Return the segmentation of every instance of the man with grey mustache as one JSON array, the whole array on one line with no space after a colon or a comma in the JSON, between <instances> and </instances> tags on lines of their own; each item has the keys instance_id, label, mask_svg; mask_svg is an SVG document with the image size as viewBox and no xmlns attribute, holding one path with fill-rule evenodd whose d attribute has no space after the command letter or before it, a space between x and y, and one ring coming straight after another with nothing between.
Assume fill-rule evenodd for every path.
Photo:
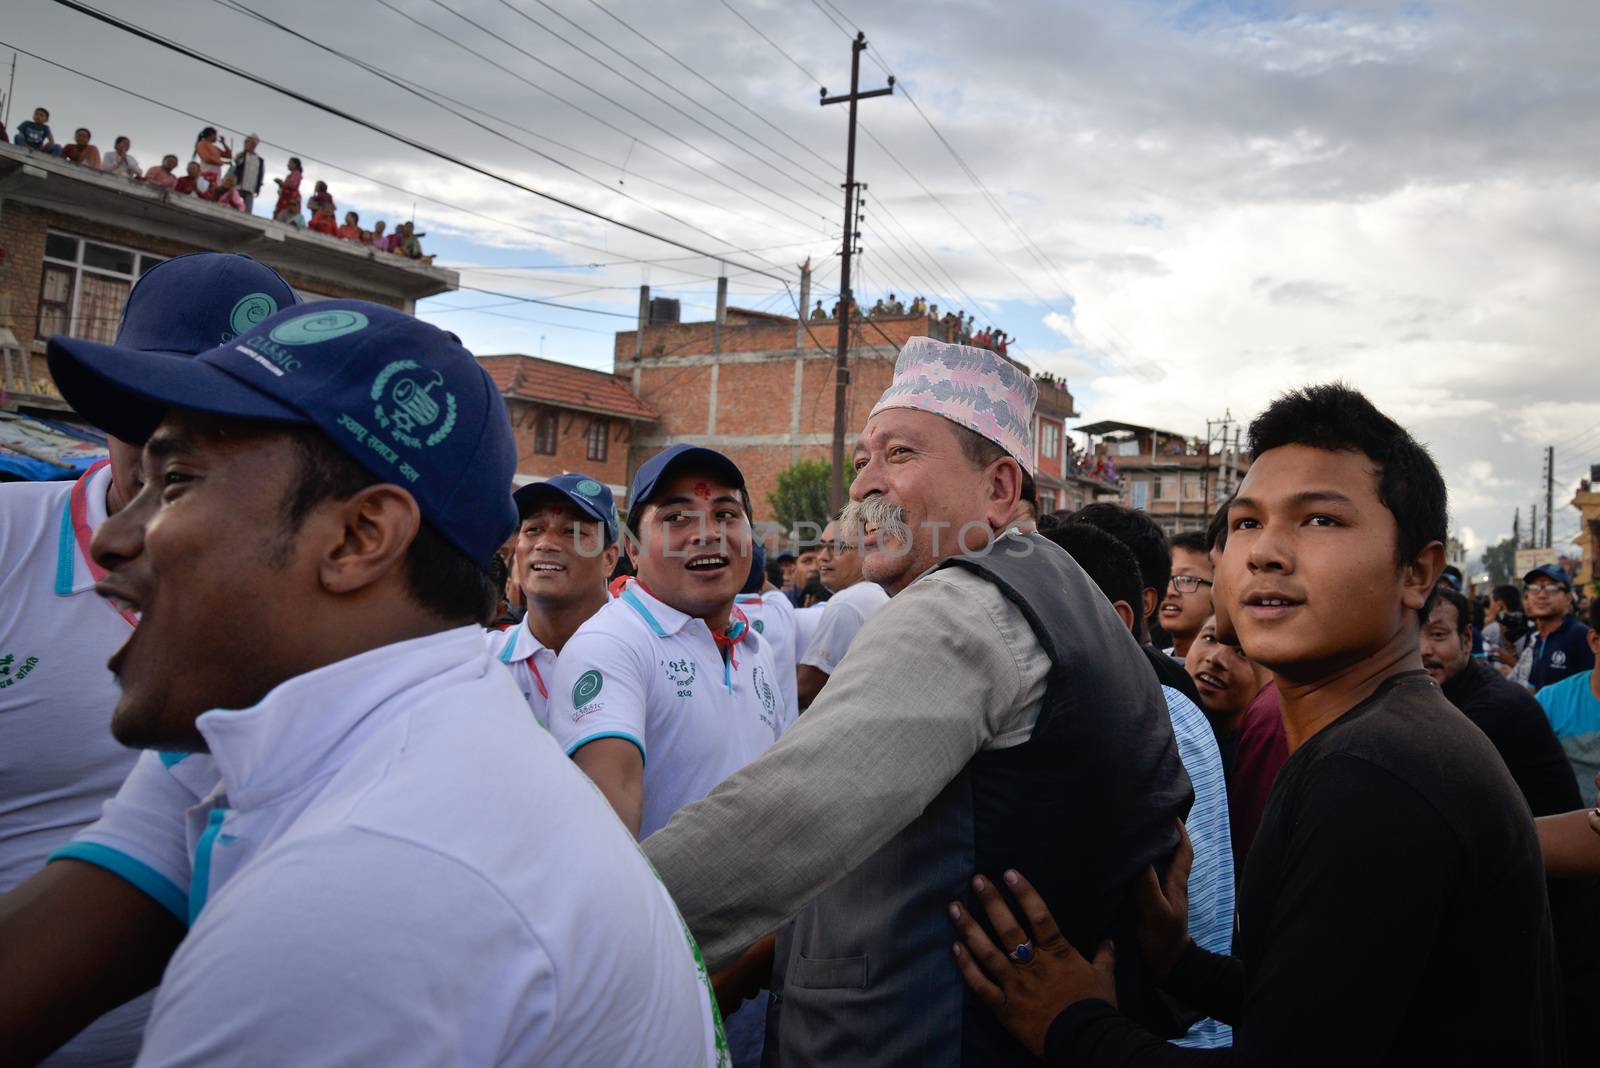
<instances>
[{"instance_id":1,"label":"man with grey mustache","mask_svg":"<svg viewBox=\"0 0 1600 1068\"><path fill-rule=\"evenodd\" d=\"M1056 915L1069 917L1075 944L1134 943L1132 883L1151 864L1164 868L1193 794L1177 753L1158 683L1134 640L1096 587L1062 549L1018 528L1032 484L1034 384L1026 373L998 353L914 337L900 353L893 382L871 413L853 451L852 503L843 525L858 524L865 576L892 596L861 630L813 706L767 753L679 812L643 845L716 972L793 917L781 982L781 1010L770 1021L767 1046L781 1064L1011 1065L1035 1062L968 993L953 964L946 907L952 899L972 901L972 871L1026 870ZM1155 1028L1179 1035L1185 1026L1147 993L1137 952L1117 961L1119 1005ZM1028 966L1034 949L1027 941L1010 950L1017 967Z\"/></svg>"}]
</instances>

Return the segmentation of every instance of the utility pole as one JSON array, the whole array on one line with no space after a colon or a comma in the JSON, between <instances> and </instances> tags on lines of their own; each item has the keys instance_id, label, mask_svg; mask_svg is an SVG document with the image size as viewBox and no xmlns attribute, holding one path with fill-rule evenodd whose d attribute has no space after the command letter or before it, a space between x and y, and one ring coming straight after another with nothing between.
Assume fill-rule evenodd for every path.
<instances>
[{"instance_id":1,"label":"utility pole","mask_svg":"<svg viewBox=\"0 0 1600 1068\"><path fill-rule=\"evenodd\" d=\"M1550 549L1553 545L1553 500L1554 478L1554 446L1547 446L1545 462L1545 522L1544 547Z\"/></svg>"},{"instance_id":2,"label":"utility pole","mask_svg":"<svg viewBox=\"0 0 1600 1068\"><path fill-rule=\"evenodd\" d=\"M1529 548L1539 548L1539 536L1538 505L1536 501L1532 506L1530 525L1530 533L1529 538L1530 544Z\"/></svg>"},{"instance_id":3,"label":"utility pole","mask_svg":"<svg viewBox=\"0 0 1600 1068\"><path fill-rule=\"evenodd\" d=\"M832 479L830 489L830 511L836 512L842 507L844 498L844 443L847 415L847 392L849 383L848 350L851 301L850 272L854 241L857 236L854 203L856 187L854 173L858 100L892 94L894 79L890 75L886 88L862 92L859 87L860 56L867 46L864 33L858 33L852 44L851 85L849 94L829 97L825 86L820 91L822 106L848 103L848 121L846 175L844 185L844 230L842 239L834 418L832 445Z\"/></svg>"},{"instance_id":4,"label":"utility pole","mask_svg":"<svg viewBox=\"0 0 1600 1068\"><path fill-rule=\"evenodd\" d=\"M1514 512L1514 517L1512 537L1513 543L1513 551L1522 548L1520 530L1520 506Z\"/></svg>"}]
</instances>

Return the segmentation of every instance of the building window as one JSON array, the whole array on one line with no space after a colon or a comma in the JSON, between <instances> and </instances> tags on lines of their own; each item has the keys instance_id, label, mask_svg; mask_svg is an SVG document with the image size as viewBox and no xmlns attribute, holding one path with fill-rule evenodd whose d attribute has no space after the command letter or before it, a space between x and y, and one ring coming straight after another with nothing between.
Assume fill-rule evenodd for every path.
<instances>
[{"instance_id":1,"label":"building window","mask_svg":"<svg viewBox=\"0 0 1600 1068\"><path fill-rule=\"evenodd\" d=\"M1044 459L1055 459L1059 455L1060 439L1060 427L1058 423L1041 421L1040 430L1040 456Z\"/></svg>"},{"instance_id":2,"label":"building window","mask_svg":"<svg viewBox=\"0 0 1600 1068\"><path fill-rule=\"evenodd\" d=\"M591 421L587 435L587 447L586 454L588 461L603 462L607 459L607 450L609 434L609 420L597 418Z\"/></svg>"},{"instance_id":3,"label":"building window","mask_svg":"<svg viewBox=\"0 0 1600 1068\"><path fill-rule=\"evenodd\" d=\"M1179 492L1179 481L1177 475L1161 475L1156 478L1155 482L1154 499L1161 500L1177 500Z\"/></svg>"},{"instance_id":4,"label":"building window","mask_svg":"<svg viewBox=\"0 0 1600 1068\"><path fill-rule=\"evenodd\" d=\"M558 430L558 413L551 411L540 411L536 417L534 444L534 452L540 454L553 455L557 452Z\"/></svg>"},{"instance_id":5,"label":"building window","mask_svg":"<svg viewBox=\"0 0 1600 1068\"><path fill-rule=\"evenodd\" d=\"M1133 479L1131 483L1131 503L1133 508L1141 510L1147 509L1150 484L1148 480L1142 479Z\"/></svg>"},{"instance_id":6,"label":"building window","mask_svg":"<svg viewBox=\"0 0 1600 1068\"><path fill-rule=\"evenodd\" d=\"M138 278L165 258L121 247L49 231L46 237L40 288L37 334L41 337L61 334L108 343L114 342L129 292Z\"/></svg>"},{"instance_id":7,"label":"building window","mask_svg":"<svg viewBox=\"0 0 1600 1068\"><path fill-rule=\"evenodd\" d=\"M1202 478L1198 476L1185 476L1183 484L1184 500L1199 500L1202 496Z\"/></svg>"},{"instance_id":8,"label":"building window","mask_svg":"<svg viewBox=\"0 0 1600 1068\"><path fill-rule=\"evenodd\" d=\"M1038 511L1040 515L1047 515L1057 511L1056 500L1056 496L1053 491L1043 490L1038 492Z\"/></svg>"}]
</instances>

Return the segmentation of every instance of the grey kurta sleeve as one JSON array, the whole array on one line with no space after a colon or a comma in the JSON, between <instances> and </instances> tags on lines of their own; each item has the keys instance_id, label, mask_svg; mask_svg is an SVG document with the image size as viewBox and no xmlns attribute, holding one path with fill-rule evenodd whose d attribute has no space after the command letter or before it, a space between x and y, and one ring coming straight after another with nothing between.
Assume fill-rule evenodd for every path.
<instances>
[{"instance_id":1,"label":"grey kurta sleeve","mask_svg":"<svg viewBox=\"0 0 1600 1068\"><path fill-rule=\"evenodd\" d=\"M749 945L770 933L910 823L979 750L1023 741L1038 715L1049 663L1026 621L991 583L959 568L925 575L889 602L863 627L819 697L791 730L763 756L723 782L707 797L680 809L663 829L646 839L643 845L714 970L727 966Z\"/></svg>"}]
</instances>

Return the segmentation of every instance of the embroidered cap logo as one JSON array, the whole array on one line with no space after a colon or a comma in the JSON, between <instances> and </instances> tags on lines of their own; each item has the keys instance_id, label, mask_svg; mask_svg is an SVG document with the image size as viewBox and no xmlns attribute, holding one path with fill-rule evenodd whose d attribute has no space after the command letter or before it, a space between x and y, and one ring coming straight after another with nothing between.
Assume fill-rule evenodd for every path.
<instances>
[{"instance_id":1,"label":"embroidered cap logo","mask_svg":"<svg viewBox=\"0 0 1600 1068\"><path fill-rule=\"evenodd\" d=\"M400 360L389 363L375 380L369 396L375 403L373 411L375 420L397 440L413 448L437 445L449 435L457 421L457 403L453 393L442 391L443 405L431 393L444 382L443 375L437 371L424 371L421 376L403 373L423 370L415 360ZM435 423L440 424L424 439L412 433L433 427Z\"/></svg>"},{"instance_id":2,"label":"embroidered cap logo","mask_svg":"<svg viewBox=\"0 0 1600 1068\"><path fill-rule=\"evenodd\" d=\"M245 296L235 304L230 314L230 326L234 335L242 334L271 316L277 313L279 309L276 300L269 294L257 292Z\"/></svg>"},{"instance_id":3,"label":"embroidered cap logo","mask_svg":"<svg viewBox=\"0 0 1600 1068\"><path fill-rule=\"evenodd\" d=\"M601 484L591 479L584 479L576 484L575 488L577 492L586 497L595 497L599 495L603 488Z\"/></svg>"},{"instance_id":4,"label":"embroidered cap logo","mask_svg":"<svg viewBox=\"0 0 1600 1068\"><path fill-rule=\"evenodd\" d=\"M269 334L271 340L280 344L295 346L314 344L334 339L366 328L369 322L366 316L359 312L340 309L335 309L296 317L278 325Z\"/></svg>"}]
</instances>

